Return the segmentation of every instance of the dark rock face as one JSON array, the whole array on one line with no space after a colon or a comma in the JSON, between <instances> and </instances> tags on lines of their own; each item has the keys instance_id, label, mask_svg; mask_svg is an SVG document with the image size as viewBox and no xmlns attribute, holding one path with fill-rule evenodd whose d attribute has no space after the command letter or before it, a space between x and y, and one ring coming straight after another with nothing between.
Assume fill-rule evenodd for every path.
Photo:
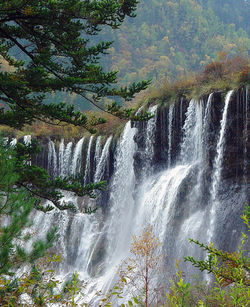
<instances>
[{"instance_id":1,"label":"dark rock face","mask_svg":"<svg viewBox=\"0 0 250 307\"><path fill-rule=\"evenodd\" d=\"M134 159L134 167L137 180L139 185L141 175L141 171L146 165L151 164L150 166L153 171L159 171L167 166L170 155L172 165L175 164L180 154L180 146L183 136L183 128L189 103L185 98L181 98L174 104L172 122L172 133L171 152L168 154L169 144L169 107L163 104L158 108L156 116L156 126L152 140L153 152L153 157L149 162L145 157L147 132L146 134L147 122L141 122L131 123L139 130L134 139L137 145L137 150ZM222 181L229 182L241 186L242 183L250 184L250 167L249 160L246 156L250 151L250 103L246 88L241 88L233 93L229 106L227 121L227 126L225 140L225 149L223 162ZM211 183L211 175L216 153L216 146L219 134L225 97L222 93L218 92L213 94L208 128L207 131L205 158L205 164L206 172L203 177L205 187ZM103 208L106 212L106 206L109 195L109 183L114 171L115 156L117 141L113 140L111 144L103 179L107 181L107 190L101 193L97 201ZM40 154L34 159L33 163L48 169L48 140L43 138L39 140L42 149ZM94 161L95 151L95 138L91 147L90 170L89 182L94 181L94 174L96 166ZM84 174L88 143L87 141L83 147L81 172ZM208 100L208 96L203 96L199 102L206 104ZM204 191L204 200L208 197L209 191ZM55 140L56 148L58 154L59 141Z\"/></svg>"},{"instance_id":2,"label":"dark rock face","mask_svg":"<svg viewBox=\"0 0 250 307\"><path fill-rule=\"evenodd\" d=\"M250 127L250 102L245 88L242 88L232 94L228 107L225 134L223 134L223 144L222 165L218 166L215 161L218 154L218 142L221 131L223 114L225 109L225 95L219 92L209 96L202 97L198 102L200 108L195 104L192 110L192 104L184 98L180 98L171 108L163 104L158 107L152 126L145 122L135 122L131 124L137 128L137 132L133 131L129 140L134 136L133 153L135 147L135 154L126 159L128 154L127 150L122 158L117 158L121 150L118 146L119 139L113 138L103 160L101 180L106 180L108 186L104 191L98 192L96 200L92 202L87 199L86 202L96 205L103 210L97 211L98 227L91 256L87 270L91 276L101 276L105 270L105 260L108 256L109 249L116 237L122 238L127 224L131 228L138 222L135 218L136 214L143 215L148 219L153 216L158 232L162 234L161 239L168 255L165 268L168 276L170 270L174 268L174 259L189 255L203 258L204 254L198 249L191 249L187 239L191 237L205 243L209 236L208 231L212 229L212 234L209 238L220 249L235 251L238 245L241 231L245 231L240 216L244 207L244 202L249 201L249 189L250 177L249 173ZM97 160L97 138L94 138L90 149L89 172L85 178L89 143L89 139L85 139L81 153L80 165L81 177L85 183L93 182L100 160L100 153L104 152L105 144L109 144L104 136L101 142L99 157ZM77 227L72 214L67 223L65 243L67 247L66 263L70 267L74 267L79 252L84 223ZM48 169L52 176L54 172L53 167L60 168L59 157L60 140L53 140L53 144L46 139L41 139L42 151L33 162ZM119 234L116 228L112 229L114 235L110 240L108 229L112 219L125 226ZM196 144L187 152L194 155L194 159L182 158L183 150L183 143L189 149L189 142L185 143L186 138ZM216 168L220 168L220 175L217 183L215 197L211 198ZM122 178L121 174L125 172L121 165L126 166L126 170L133 167L134 171L130 178ZM69 157L72 162L78 140L74 140ZM212 225L212 209L215 203L216 219ZM78 198L79 208L84 207L86 201ZM116 185L112 184L116 181L116 174L123 179ZM132 202L132 214L126 215ZM193 274L192 265L185 272ZM120 199L129 200L121 206ZM197 127L201 129L201 133L193 132ZM133 183L126 188L126 180ZM118 167L123 170L113 175ZM202 141L196 143L193 135ZM155 219L153 209L159 214ZM112 197L118 199L116 203L112 201ZM193 151L201 153L202 158ZM56 162L49 161L48 156ZM190 118L194 121L195 125L190 122ZM115 194L116 188L120 194ZM113 214L115 210L119 215ZM53 153L58 158L53 158ZM186 123L190 124L187 129ZM158 195L160 199L157 204Z\"/></svg>"},{"instance_id":3,"label":"dark rock face","mask_svg":"<svg viewBox=\"0 0 250 307\"><path fill-rule=\"evenodd\" d=\"M245 87L234 93L229 105L229 109L227 121L226 141L223 165L223 171L222 178L226 180L234 178L234 182L243 183L244 171L247 175L249 184L249 173L250 167L249 162L245 166L246 154L250 149L250 103ZM154 169L158 170L167 165L168 155L168 136L169 114L169 107L163 106L159 106L156 118L156 130L153 144L154 150L154 156L153 161ZM211 109L206 146L206 162L208 166L208 177L213 166L216 153L216 148L224 104L224 96L219 92L213 94L211 105ZM174 165L180 153L180 146L183 135L183 127L186 117L186 113L189 102L184 98L180 98L174 105L172 128L171 160ZM140 169L145 162L144 158L146 130L146 123L135 124L139 131L135 138L138 148L135 158L135 169ZM204 95L201 100L206 103L209 97Z\"/></svg>"},{"instance_id":4,"label":"dark rock face","mask_svg":"<svg viewBox=\"0 0 250 307\"><path fill-rule=\"evenodd\" d=\"M223 172L223 179L233 178L235 183L242 183L244 175L249 174L249 156L248 159L247 165L244 164L246 159L245 153L248 152L249 154L250 144L250 128L249 130L250 113L249 106L250 104L249 97L247 102L246 89L240 89L235 93L232 101L229 106L228 128L226 136L226 145ZM249 175L248 177L248 184L249 182Z\"/></svg>"}]
</instances>

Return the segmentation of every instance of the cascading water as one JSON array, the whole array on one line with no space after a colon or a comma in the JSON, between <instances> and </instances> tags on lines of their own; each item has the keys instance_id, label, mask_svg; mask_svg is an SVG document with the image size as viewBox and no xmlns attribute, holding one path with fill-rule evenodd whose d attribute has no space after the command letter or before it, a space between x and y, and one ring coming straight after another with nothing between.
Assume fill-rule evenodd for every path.
<instances>
[{"instance_id":1,"label":"cascading water","mask_svg":"<svg viewBox=\"0 0 250 307\"><path fill-rule=\"evenodd\" d=\"M172 126L173 118L174 104L172 104L172 106L171 104L169 108L168 125L168 165L170 168L171 164L171 157L172 141Z\"/></svg>"},{"instance_id":2,"label":"cascading water","mask_svg":"<svg viewBox=\"0 0 250 307\"><path fill-rule=\"evenodd\" d=\"M128 122L121 137L116 153L115 170L110 189L110 215L108 223L107 236L108 245L107 250L109 264L119 263L123 256L123 252L126 253L129 240L131 226L133 217L134 201L131 191L134 191L135 179L133 167L133 155L135 154L136 146L134 139L135 134L137 130L136 128L131 128L131 123Z\"/></svg>"},{"instance_id":3,"label":"cascading water","mask_svg":"<svg viewBox=\"0 0 250 307\"><path fill-rule=\"evenodd\" d=\"M58 155L59 161L58 165L59 169L59 175L62 176L63 176L64 161L63 160L65 148L64 141L64 139L62 139L59 146L59 153Z\"/></svg>"},{"instance_id":4,"label":"cascading water","mask_svg":"<svg viewBox=\"0 0 250 307\"><path fill-rule=\"evenodd\" d=\"M16 138L12 138L12 140L10 142L10 146L14 147L17 143L17 139Z\"/></svg>"},{"instance_id":5,"label":"cascading water","mask_svg":"<svg viewBox=\"0 0 250 307\"><path fill-rule=\"evenodd\" d=\"M25 135L24 138L24 143L27 147L31 142L31 135Z\"/></svg>"},{"instance_id":6,"label":"cascading water","mask_svg":"<svg viewBox=\"0 0 250 307\"><path fill-rule=\"evenodd\" d=\"M96 165L98 164L101 154L101 136L98 136L96 141L95 152L94 160Z\"/></svg>"},{"instance_id":7,"label":"cascading water","mask_svg":"<svg viewBox=\"0 0 250 307\"><path fill-rule=\"evenodd\" d=\"M91 168L90 164L91 148L93 140L93 136L91 136L89 140L89 142L87 152L86 165L85 170L84 181L84 185L90 182L90 166Z\"/></svg>"},{"instance_id":8,"label":"cascading water","mask_svg":"<svg viewBox=\"0 0 250 307\"><path fill-rule=\"evenodd\" d=\"M71 170L71 174L73 175L77 175L75 174L80 173L81 169L82 147L84 142L84 138L81 138L76 145L74 151L72 165Z\"/></svg>"},{"instance_id":9,"label":"cascading water","mask_svg":"<svg viewBox=\"0 0 250 307\"><path fill-rule=\"evenodd\" d=\"M98 182L102 180L105 172L105 167L108 161L109 149L112 140L112 136L110 136L107 140L102 151L102 153L96 168L96 171L94 177L94 182Z\"/></svg>"},{"instance_id":10,"label":"cascading water","mask_svg":"<svg viewBox=\"0 0 250 307\"><path fill-rule=\"evenodd\" d=\"M249 143L248 128L249 116L248 118L249 107L249 103L248 91L248 87L247 85L245 92L245 104L244 109L245 113L244 128L244 160L243 175L245 191L244 192L246 196L246 198L249 197L248 192L248 176L249 168L248 170L249 160L247 155L248 153L247 147Z\"/></svg>"},{"instance_id":11,"label":"cascading water","mask_svg":"<svg viewBox=\"0 0 250 307\"><path fill-rule=\"evenodd\" d=\"M75 215L64 212L51 213L49 219L36 218L38 225L43 225L44 231L57 220L60 220L60 238L58 245L64 256L59 273L63 275L76 270L87 283L86 291L88 295L86 299L92 302L93 306L100 306L95 294L99 290L105 292L111 287L116 278L116 266L124 259L129 256L129 249L133 234L139 235L143 227L149 224L153 226L155 233L162 243L162 253L167 255L165 273L174 270L174 259L186 256L205 257L196 246L188 244L188 238L192 237L206 243L219 237L214 226L218 216L225 219L225 223L230 223L230 215L216 209L221 191L219 187L222 181L222 174L225 152L226 136L230 122L227 118L229 110L229 103L232 98L233 91L229 91L226 97L221 120L221 114L218 105L218 95L210 94L208 98L200 101L192 100L188 103L182 99L180 105L174 104L167 109L168 119L160 129L167 130L165 149L166 155L165 164L155 169L155 146L161 146L162 138L156 139L158 126L157 115L141 128L127 123L122 134L115 148L112 137L108 137L102 149L101 137L91 138L87 147L82 147L83 139L81 139L74 148L72 143L68 143L65 148L64 141L60 142L58 152L52 142L49 145L49 165L55 168L54 173L58 172L61 176L66 176L72 168L77 171L80 166L85 165L84 182L88 182L90 170L95 182L108 178L107 197L102 199L102 193L98 194L98 200L106 208L93 215L85 215L80 211ZM244 140L242 172L247 178L246 166L248 128L247 123L248 115L244 113L245 129L241 134ZM110 154L114 147L114 171L111 179L109 173L111 161ZM80 205L86 201L65 194L65 197ZM143 159L138 162L136 153L139 147L144 148ZM187 273L193 274L193 268L185 265L183 269ZM156 114L158 106L154 106L149 111ZM91 148L94 148L94 156L91 161ZM244 110L248 110L249 106L247 101ZM138 138L139 133L143 133L143 138ZM85 149L85 155L80 155L81 151ZM227 235L219 233L220 238ZM243 186L248 179L243 179ZM237 236L233 243L237 244ZM228 206L233 206L228 200ZM227 193L224 197L227 202ZM82 161L85 156L87 161ZM178 119L174 118L177 113ZM143 140L144 144L139 144Z\"/></svg>"},{"instance_id":12,"label":"cascading water","mask_svg":"<svg viewBox=\"0 0 250 307\"><path fill-rule=\"evenodd\" d=\"M201 107L198 102L192 99L189 105L186 116L186 120L183 129L184 133L184 137L183 141L181 145L181 160L183 164L190 162L196 161L200 159L201 151L201 142L202 134L201 136L202 126L202 111Z\"/></svg>"},{"instance_id":13,"label":"cascading water","mask_svg":"<svg viewBox=\"0 0 250 307\"><path fill-rule=\"evenodd\" d=\"M145 173L149 173L153 170L151 170L153 161L152 160L152 159L154 155L153 146L155 131L156 127L156 123L157 105L150 107L149 110L150 113L155 115L154 117L150 119L147 123L146 131L145 150L145 160L144 171Z\"/></svg>"},{"instance_id":14,"label":"cascading water","mask_svg":"<svg viewBox=\"0 0 250 307\"><path fill-rule=\"evenodd\" d=\"M212 177L211 203L210 220L210 225L208 231L208 243L209 241L210 243L213 238L214 232L214 227L216 216L216 208L218 204L218 191L221 179L222 166L224 149L225 140L225 136L227 125L227 119L228 109L231 97L233 93L233 91L231 91L227 93L225 100L225 104L221 122L220 132L218 141L216 149L216 156L214 164L214 171Z\"/></svg>"},{"instance_id":15,"label":"cascading water","mask_svg":"<svg viewBox=\"0 0 250 307\"><path fill-rule=\"evenodd\" d=\"M57 176L58 169L57 168L57 158L55 146L54 142L50 140L48 146L49 146L48 153L48 168L51 173L52 176L55 177Z\"/></svg>"},{"instance_id":16,"label":"cascading water","mask_svg":"<svg viewBox=\"0 0 250 307\"><path fill-rule=\"evenodd\" d=\"M69 163L73 160L71 160L72 156L72 149L73 143L71 142L69 142L66 147L63 154L62 159L63 160L59 163L62 165L62 173L60 175L63 177L65 177L69 175L71 170L71 163Z\"/></svg>"}]
</instances>

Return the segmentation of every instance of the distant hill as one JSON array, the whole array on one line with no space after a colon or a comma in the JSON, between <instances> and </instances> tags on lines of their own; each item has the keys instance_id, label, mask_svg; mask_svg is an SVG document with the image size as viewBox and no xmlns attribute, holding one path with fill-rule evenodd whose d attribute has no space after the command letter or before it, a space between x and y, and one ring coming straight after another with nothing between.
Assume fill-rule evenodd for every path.
<instances>
[{"instance_id":1,"label":"distant hill","mask_svg":"<svg viewBox=\"0 0 250 307\"><path fill-rule=\"evenodd\" d=\"M205 65L219 58L237 55L248 56L250 51L250 25L249 18L250 4L249 0L140 0L136 18L128 18L118 30L105 30L93 39L91 36L91 44L104 39L114 41L109 54L102 59L102 63L107 70L113 69L119 71L119 80L123 85L143 79L152 79L153 84L168 79L172 81L189 71L195 71L203 69ZM65 93L58 93L47 98L58 102L64 100L75 105L78 109L85 110L91 109L93 106L76 95L69 95ZM13 54L20 59L20 50L13 50Z\"/></svg>"},{"instance_id":2,"label":"distant hill","mask_svg":"<svg viewBox=\"0 0 250 307\"><path fill-rule=\"evenodd\" d=\"M112 32L106 32L102 39L110 39L115 41L110 51L111 54L105 58L106 67L120 71L120 79L123 83L132 82L144 78L151 78L158 81L164 78L175 79L181 74L185 73L190 70L195 71L202 69L205 65L219 57L227 57L233 55L239 55L248 56L250 49L249 1L240 0L146 0L141 0L137 12L137 17L128 19L119 30L114 30Z\"/></svg>"}]
</instances>

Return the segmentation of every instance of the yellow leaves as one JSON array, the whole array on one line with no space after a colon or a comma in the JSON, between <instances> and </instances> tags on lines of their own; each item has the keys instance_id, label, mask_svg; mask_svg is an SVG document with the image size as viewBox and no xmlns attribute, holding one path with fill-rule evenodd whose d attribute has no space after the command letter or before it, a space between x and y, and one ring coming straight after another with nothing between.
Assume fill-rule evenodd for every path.
<instances>
[{"instance_id":1,"label":"yellow leaves","mask_svg":"<svg viewBox=\"0 0 250 307\"><path fill-rule=\"evenodd\" d=\"M22 10L22 13L27 16L33 15L34 13L34 11L32 7L30 6L28 6Z\"/></svg>"},{"instance_id":2,"label":"yellow leaves","mask_svg":"<svg viewBox=\"0 0 250 307\"><path fill-rule=\"evenodd\" d=\"M62 260L60 255L55 254L50 257L50 256L47 257L46 262L48 263L52 263L56 262L61 263Z\"/></svg>"},{"instance_id":3,"label":"yellow leaves","mask_svg":"<svg viewBox=\"0 0 250 307\"><path fill-rule=\"evenodd\" d=\"M205 56L207 61L211 60L211 57L210 56L206 54Z\"/></svg>"},{"instance_id":4,"label":"yellow leaves","mask_svg":"<svg viewBox=\"0 0 250 307\"><path fill-rule=\"evenodd\" d=\"M168 36L164 36L162 40L166 42L168 44L169 44L169 40Z\"/></svg>"},{"instance_id":5,"label":"yellow leaves","mask_svg":"<svg viewBox=\"0 0 250 307\"><path fill-rule=\"evenodd\" d=\"M0 57L0 71L7 72L12 72L14 71L14 67L13 66L9 66L11 65L1 56Z\"/></svg>"},{"instance_id":6,"label":"yellow leaves","mask_svg":"<svg viewBox=\"0 0 250 307\"><path fill-rule=\"evenodd\" d=\"M174 47L170 47L170 52L172 56L175 56L175 48Z\"/></svg>"},{"instance_id":7,"label":"yellow leaves","mask_svg":"<svg viewBox=\"0 0 250 307\"><path fill-rule=\"evenodd\" d=\"M159 239L153 234L153 231L152 226L148 226L148 227L143 229L142 233L140 237L133 236L133 241L130 249L131 253L135 255L143 258L147 258L148 264L149 265L151 266L155 261L156 260L155 255L157 254L157 250L160 245Z\"/></svg>"},{"instance_id":8,"label":"yellow leaves","mask_svg":"<svg viewBox=\"0 0 250 307\"><path fill-rule=\"evenodd\" d=\"M16 82L19 81L19 77L16 75L11 75L10 78L11 80Z\"/></svg>"}]
</instances>

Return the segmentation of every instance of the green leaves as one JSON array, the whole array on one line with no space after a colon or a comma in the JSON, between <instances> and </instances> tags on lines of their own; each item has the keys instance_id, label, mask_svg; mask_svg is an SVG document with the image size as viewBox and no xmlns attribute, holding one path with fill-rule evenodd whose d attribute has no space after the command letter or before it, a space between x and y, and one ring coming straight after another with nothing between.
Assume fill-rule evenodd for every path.
<instances>
[{"instance_id":1,"label":"green leaves","mask_svg":"<svg viewBox=\"0 0 250 307\"><path fill-rule=\"evenodd\" d=\"M2 146L0 146L0 187L1 191L0 200L0 211L1 217L4 217L6 221L5 226L0 225L0 275L12 275L14 270L15 270L26 262L33 262L45 254L46 250L51 247L56 235L56 229L52 229L47 235L45 241L35 241L34 239L33 247L29 253L19 244L25 240L29 240L30 236L23 237L22 231L30 225L29 216L35 205L35 199L22 188L18 188L16 184L22 175L18 175L15 168L18 163L17 161L15 152L11 149L8 150ZM17 151L25 157L24 151L21 150Z\"/></svg>"},{"instance_id":2,"label":"green leaves","mask_svg":"<svg viewBox=\"0 0 250 307\"><path fill-rule=\"evenodd\" d=\"M46 95L59 91L64 91L80 95L84 101L104 109L98 103L102 97L111 96L128 100L134 97L134 94L146 88L149 83L145 81L131 85L129 89L125 88L117 88L113 86L117 81L117 72L105 72L99 62L100 55L106 53L112 42L101 42L94 45L90 38L95 35L106 25L116 29L121 24L126 16L133 16L137 5L137 0L111 1L104 0L86 1L77 0L63 1L16 1L12 0L0 3L0 54L7 64L11 72L0 71L0 100L4 101L6 108L1 109L0 118L0 124L7 124L12 127L20 129L26 124L30 124L36 119L57 124L62 122L84 127L91 132L95 132L93 127L101 122L88 122L87 118L81 112L76 112L72 106L67 106L63 103L56 104L54 103L44 104ZM16 54L21 54L22 61L11 56L11 50L14 46ZM118 116L127 119L129 111L125 111Z\"/></svg>"},{"instance_id":3,"label":"green leaves","mask_svg":"<svg viewBox=\"0 0 250 307\"><path fill-rule=\"evenodd\" d=\"M221 286L222 285L226 285L234 283L238 284L242 284L249 287L250 285L249 275L250 271L250 259L245 257L243 248L248 236L242 232L242 237L240 246L238 248L237 252L232 252L232 253L215 248L213 244L207 245L191 239L190 240L191 243L194 243L201 247L208 255L206 260L197 260L192 257L185 257L184 260L190 262L201 271L206 271L213 274ZM246 213L242 217L244 223L249 227L249 206L246 206L244 213Z\"/></svg>"},{"instance_id":4,"label":"green leaves","mask_svg":"<svg viewBox=\"0 0 250 307\"><path fill-rule=\"evenodd\" d=\"M167 293L166 294L167 299L170 307L188 307L188 305L186 301L186 299L190 294L190 285L189 283L185 283L183 277L183 273L180 268L180 261L176 260L176 266L177 270L176 274L177 280L171 280L172 285L170 287L171 292Z\"/></svg>"}]
</instances>

